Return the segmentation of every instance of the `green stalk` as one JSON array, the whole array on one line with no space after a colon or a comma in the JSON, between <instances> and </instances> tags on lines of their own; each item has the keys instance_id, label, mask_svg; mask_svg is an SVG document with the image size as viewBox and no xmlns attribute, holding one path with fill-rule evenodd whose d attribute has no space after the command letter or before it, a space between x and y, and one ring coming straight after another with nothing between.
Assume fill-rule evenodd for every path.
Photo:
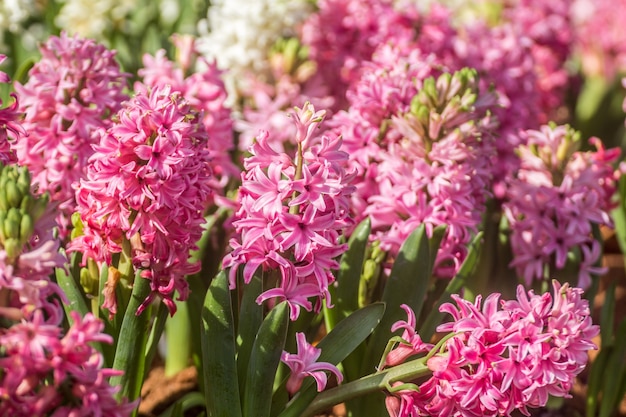
<instances>
[{"instance_id":1,"label":"green stalk","mask_svg":"<svg viewBox=\"0 0 626 417\"><path fill-rule=\"evenodd\" d=\"M167 343L167 357L165 363L165 376L168 377L172 376L186 368L189 364L189 360L191 355L191 347L190 343L191 337L191 332L189 310L187 302L176 301L177 311L175 315L168 318L165 325L166 326L165 335Z\"/></svg>"},{"instance_id":2,"label":"green stalk","mask_svg":"<svg viewBox=\"0 0 626 417\"><path fill-rule=\"evenodd\" d=\"M138 271L135 281L130 300L123 319L121 327L113 365L113 369L124 371L123 375L112 377L110 381L112 386L120 386L120 390L117 394L118 399L125 398L132 402L139 397L144 375L145 361L145 351L149 329L150 308L146 308L140 316L135 313L151 291L150 280L139 277Z\"/></svg>"},{"instance_id":3,"label":"green stalk","mask_svg":"<svg viewBox=\"0 0 626 417\"><path fill-rule=\"evenodd\" d=\"M403 381L410 381L430 374L431 372L426 363L427 357L422 357L388 369L361 378L352 382L330 389L319 394L301 415L300 417L311 417L335 405L357 397L381 391L388 390L394 382Z\"/></svg>"}]
</instances>

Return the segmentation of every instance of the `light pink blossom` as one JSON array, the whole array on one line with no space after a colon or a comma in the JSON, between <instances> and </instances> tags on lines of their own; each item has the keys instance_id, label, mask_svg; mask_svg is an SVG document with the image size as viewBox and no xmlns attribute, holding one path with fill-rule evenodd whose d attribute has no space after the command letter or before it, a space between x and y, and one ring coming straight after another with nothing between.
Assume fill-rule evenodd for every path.
<instances>
[{"instance_id":1,"label":"light pink blossom","mask_svg":"<svg viewBox=\"0 0 626 417\"><path fill-rule=\"evenodd\" d=\"M336 376L338 384L342 382L343 376L336 366L325 362L316 362L321 354L321 349L315 347L307 342L304 333L296 332L297 349L297 353L293 354L283 351L281 357L281 361L287 365L291 371L286 387L288 392L293 395L299 390L306 376L310 376L314 378L316 382L318 392L323 391L327 384L327 376L325 370Z\"/></svg>"}]
</instances>

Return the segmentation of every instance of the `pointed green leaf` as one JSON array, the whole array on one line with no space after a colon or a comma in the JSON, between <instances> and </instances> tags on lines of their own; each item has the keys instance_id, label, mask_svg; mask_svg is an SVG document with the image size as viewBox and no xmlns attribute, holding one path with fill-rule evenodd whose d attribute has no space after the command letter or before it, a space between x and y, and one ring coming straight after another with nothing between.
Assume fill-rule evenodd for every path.
<instances>
[{"instance_id":1,"label":"pointed green leaf","mask_svg":"<svg viewBox=\"0 0 626 417\"><path fill-rule=\"evenodd\" d=\"M258 304L256 300L262 291L262 278L255 274L249 284L245 285L244 287L240 310L240 317L246 318L239 322L237 338L237 366L241 399L243 402L243 397L249 364L250 356L255 338L263 321L263 306Z\"/></svg>"},{"instance_id":2,"label":"pointed green leaf","mask_svg":"<svg viewBox=\"0 0 626 417\"><path fill-rule=\"evenodd\" d=\"M228 278L225 272L221 271L213 280L206 294L202 314L203 335L201 340L204 389L208 417L241 417L241 412L236 363L235 358L235 340L230 292L228 286Z\"/></svg>"},{"instance_id":3,"label":"pointed green leaf","mask_svg":"<svg viewBox=\"0 0 626 417\"><path fill-rule=\"evenodd\" d=\"M261 325L253 345L250 357L248 373L246 383L243 406L243 417L266 417L270 415L273 383L284 346L289 322L288 307L287 302L283 301L272 309Z\"/></svg>"},{"instance_id":4,"label":"pointed green leaf","mask_svg":"<svg viewBox=\"0 0 626 417\"><path fill-rule=\"evenodd\" d=\"M613 345L614 338L613 333L614 329L615 307L615 297L616 283L612 282L605 291L605 295L601 310L600 326L601 334L602 347L608 347Z\"/></svg>"},{"instance_id":5,"label":"pointed green leaf","mask_svg":"<svg viewBox=\"0 0 626 417\"><path fill-rule=\"evenodd\" d=\"M451 301L450 295L459 293L464 286L467 280L471 276L477 265L480 258L481 244L483 235L480 231L469 244L467 256L456 275L449 283L434 307L429 312L419 329L419 333L423 340L428 341L434 333L436 328L441 322L443 314L439 312L439 306L444 303Z\"/></svg>"},{"instance_id":6,"label":"pointed green leaf","mask_svg":"<svg viewBox=\"0 0 626 417\"><path fill-rule=\"evenodd\" d=\"M598 399L602 386L602 378L606 372L606 364L612 348L608 347L602 347L599 352L590 368L589 376L587 382L586 405L586 417L595 417L598 405Z\"/></svg>"},{"instance_id":7,"label":"pointed green leaf","mask_svg":"<svg viewBox=\"0 0 626 417\"><path fill-rule=\"evenodd\" d=\"M68 303L62 303L67 317L71 325L71 317L69 314L70 311L77 311L83 318L90 310L89 303L83 290L79 283L75 279L71 273L62 268L55 268L55 275L57 283L68 299ZM76 252L71 256L72 267L78 267L76 260L77 259Z\"/></svg>"},{"instance_id":8,"label":"pointed green leaf","mask_svg":"<svg viewBox=\"0 0 626 417\"><path fill-rule=\"evenodd\" d=\"M369 216L358 225L348 240L348 249L343 255L340 262L340 267L337 277L336 284L330 287L331 299L334 305L333 309L328 310L326 324L329 332L340 321L358 309L358 297L359 282L369 237L371 230L371 222Z\"/></svg>"},{"instance_id":9,"label":"pointed green leaf","mask_svg":"<svg viewBox=\"0 0 626 417\"><path fill-rule=\"evenodd\" d=\"M447 225L441 225L434 228L431 236L429 240L430 265L431 272L435 265L437 254L440 247L441 242L445 235L447 229Z\"/></svg>"},{"instance_id":10,"label":"pointed green leaf","mask_svg":"<svg viewBox=\"0 0 626 417\"><path fill-rule=\"evenodd\" d=\"M374 372L391 334L390 328L396 321L406 319L406 314L400 306L405 303L412 308L418 318L419 317L431 276L429 243L424 225L420 225L406 240L402 246L392 268L389 278L386 282L382 300L386 305L385 313L380 324L373 334L369 341L364 363L362 369L363 374Z\"/></svg>"},{"instance_id":11,"label":"pointed green leaf","mask_svg":"<svg viewBox=\"0 0 626 417\"><path fill-rule=\"evenodd\" d=\"M355 312L342 321L318 343L317 348L322 350L317 362L327 362L336 365L343 360L369 336L380 322L385 312L385 304L379 302L367 306ZM298 417L307 407L317 395L316 387L314 381L310 378L303 383L303 386L279 417Z\"/></svg>"}]
</instances>

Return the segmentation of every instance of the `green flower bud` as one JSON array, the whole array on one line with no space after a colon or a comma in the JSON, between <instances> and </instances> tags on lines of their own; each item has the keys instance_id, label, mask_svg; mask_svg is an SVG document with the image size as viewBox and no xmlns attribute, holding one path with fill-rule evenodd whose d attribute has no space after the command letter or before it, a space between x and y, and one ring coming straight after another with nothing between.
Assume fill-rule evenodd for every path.
<instances>
[{"instance_id":1,"label":"green flower bud","mask_svg":"<svg viewBox=\"0 0 626 417\"><path fill-rule=\"evenodd\" d=\"M20 226L20 238L22 243L26 243L30 238L34 232L34 223L32 217L28 214L23 214L21 219Z\"/></svg>"},{"instance_id":2,"label":"green flower bud","mask_svg":"<svg viewBox=\"0 0 626 417\"><path fill-rule=\"evenodd\" d=\"M9 238L4 241L3 245L7 255L10 264L21 254L21 252L23 245L19 241L19 239L15 238Z\"/></svg>"},{"instance_id":3,"label":"green flower bud","mask_svg":"<svg viewBox=\"0 0 626 417\"><path fill-rule=\"evenodd\" d=\"M7 200L9 204L9 207L20 207L20 205L23 195L20 191L16 183L14 182L8 182L4 188L6 193Z\"/></svg>"},{"instance_id":4,"label":"green flower bud","mask_svg":"<svg viewBox=\"0 0 626 417\"><path fill-rule=\"evenodd\" d=\"M2 227L3 226L5 238L12 238L19 239L20 224L21 220L21 215L17 208L11 208L8 212L6 218L3 223Z\"/></svg>"},{"instance_id":5,"label":"green flower bud","mask_svg":"<svg viewBox=\"0 0 626 417\"><path fill-rule=\"evenodd\" d=\"M9 206L8 200L6 194L6 188L4 185L0 184L0 211L4 211L8 210Z\"/></svg>"},{"instance_id":6,"label":"green flower bud","mask_svg":"<svg viewBox=\"0 0 626 417\"><path fill-rule=\"evenodd\" d=\"M29 213L33 206L35 200L34 199L32 195L28 194L22 198L19 209L24 213Z\"/></svg>"}]
</instances>

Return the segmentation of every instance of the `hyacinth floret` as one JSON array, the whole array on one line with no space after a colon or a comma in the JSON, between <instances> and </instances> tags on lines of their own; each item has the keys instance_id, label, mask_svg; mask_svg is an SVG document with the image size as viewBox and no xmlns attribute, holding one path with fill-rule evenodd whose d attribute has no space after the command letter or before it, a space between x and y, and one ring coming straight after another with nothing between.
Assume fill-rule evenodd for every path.
<instances>
[{"instance_id":1,"label":"hyacinth floret","mask_svg":"<svg viewBox=\"0 0 626 417\"><path fill-rule=\"evenodd\" d=\"M283 350L281 357L281 361L290 368L291 372L286 384L287 391L292 395L296 393L302 385L303 381L306 376L310 376L314 378L316 382L317 391L320 392L324 390L328 382L328 378L325 371L332 373L336 378L338 383L342 382L343 376L336 366L326 362L317 362L322 352L320 348L317 348L306 341L306 337L304 333L296 332L297 354L292 354Z\"/></svg>"},{"instance_id":2,"label":"hyacinth floret","mask_svg":"<svg viewBox=\"0 0 626 417\"><path fill-rule=\"evenodd\" d=\"M239 198L240 207L233 222L237 236L229 241L232 251L224 257L223 266L230 269L229 280L231 289L237 285L237 269L243 266L243 281L248 284L260 267L269 282L275 282L277 286L262 293L256 301L260 303L269 299L287 300L292 321L297 318L301 309L320 311L323 300L330 306L328 287L335 279L332 270L338 267L337 257L346 250L346 244L338 244L341 233L354 222L349 216L349 197L354 188L350 184L352 176L345 171L348 156L341 148L341 138L315 134L315 130L323 120L325 112L316 110L309 102L302 109L296 108L293 116L297 131L295 139L298 148L295 156L277 152L270 147L267 132L261 132L250 150L250 156L245 159ZM310 301L315 298L315 305Z\"/></svg>"},{"instance_id":3,"label":"hyacinth floret","mask_svg":"<svg viewBox=\"0 0 626 417\"><path fill-rule=\"evenodd\" d=\"M138 315L153 298L161 297L173 315L176 309L173 299L177 291L181 300L188 296L188 286L184 276L197 272L201 265L189 262L189 252L200 238L204 221L203 211L212 192L209 182L211 175L210 155L207 145L207 137L200 114L194 112L188 102L169 87L144 88L127 102L117 115L117 121L108 130L99 130L100 140L87 167L87 177L77 186L76 198L84 232L70 243L69 250L82 252L84 263L91 259L101 265L111 265L113 254L122 253L131 260L134 271L141 270L141 279L150 279L152 292L139 309ZM113 315L116 310L115 291L106 291L106 306ZM132 280L132 276L122 277Z\"/></svg>"},{"instance_id":4,"label":"hyacinth floret","mask_svg":"<svg viewBox=\"0 0 626 417\"><path fill-rule=\"evenodd\" d=\"M539 130L524 131L526 145L519 147L520 167L515 178L509 181L503 208L511 229L510 241L513 252L512 265L529 286L535 280L543 280L564 270L572 258L581 266L577 269L578 287L587 288L591 283L591 275L602 273L603 269L596 266L600 256L600 243L592 237L594 227L601 225L612 226L610 212L614 206L612 199L616 190L616 182L619 174L613 167L621 152L617 148L606 150L598 139L592 138L589 142L596 147L595 151L578 151L581 144L580 134L567 125L543 125Z\"/></svg>"},{"instance_id":5,"label":"hyacinth floret","mask_svg":"<svg viewBox=\"0 0 626 417\"><path fill-rule=\"evenodd\" d=\"M59 37L51 36L40 48L42 58L30 69L28 80L25 84L15 83L15 88L20 97L19 110L24 112L23 125L29 135L19 137L14 146L19 163L28 167L33 174L33 179L41 192L48 192L52 201L59 202L60 214L57 219L61 228L62 235L66 235L70 223L69 219L76 206L73 183L84 177L88 159L93 153L93 146L98 140L97 129L111 126L110 117L120 109L122 101L128 98L123 91L128 75L123 73L115 59L115 52L110 50L90 39L82 39L77 36L71 37L63 32Z\"/></svg>"},{"instance_id":6,"label":"hyacinth floret","mask_svg":"<svg viewBox=\"0 0 626 417\"><path fill-rule=\"evenodd\" d=\"M424 359L432 374L430 379L417 381L419 389L406 389L387 394L393 399L386 401L390 415L395 417L436 416L510 416L516 409L529 416L528 408L537 408L545 405L549 396L568 397L576 376L584 369L588 359L587 351L597 348L591 340L599 333L599 327L592 324L588 302L583 298L581 289L562 285L555 280L553 284L553 294L536 294L519 286L516 300L500 301L500 293L491 294L483 302L479 295L473 303L455 295L452 303L442 304L440 311L449 314L453 320L438 327L437 332L451 333L451 337L444 341L443 351ZM418 344L415 348L425 351L428 346Z\"/></svg>"},{"instance_id":7,"label":"hyacinth floret","mask_svg":"<svg viewBox=\"0 0 626 417\"><path fill-rule=\"evenodd\" d=\"M27 168L14 165L4 165L0 162L0 315L15 318L30 318L36 309L44 310L51 321L62 315L58 308L58 302L54 296L59 296L62 301L64 297L58 287L50 281L49 276L53 273L55 268L63 268L66 261L64 256L59 253L60 242L55 233L56 223L54 219L55 213L54 207L48 204L48 196L41 196L31 192L31 177Z\"/></svg>"}]
</instances>

